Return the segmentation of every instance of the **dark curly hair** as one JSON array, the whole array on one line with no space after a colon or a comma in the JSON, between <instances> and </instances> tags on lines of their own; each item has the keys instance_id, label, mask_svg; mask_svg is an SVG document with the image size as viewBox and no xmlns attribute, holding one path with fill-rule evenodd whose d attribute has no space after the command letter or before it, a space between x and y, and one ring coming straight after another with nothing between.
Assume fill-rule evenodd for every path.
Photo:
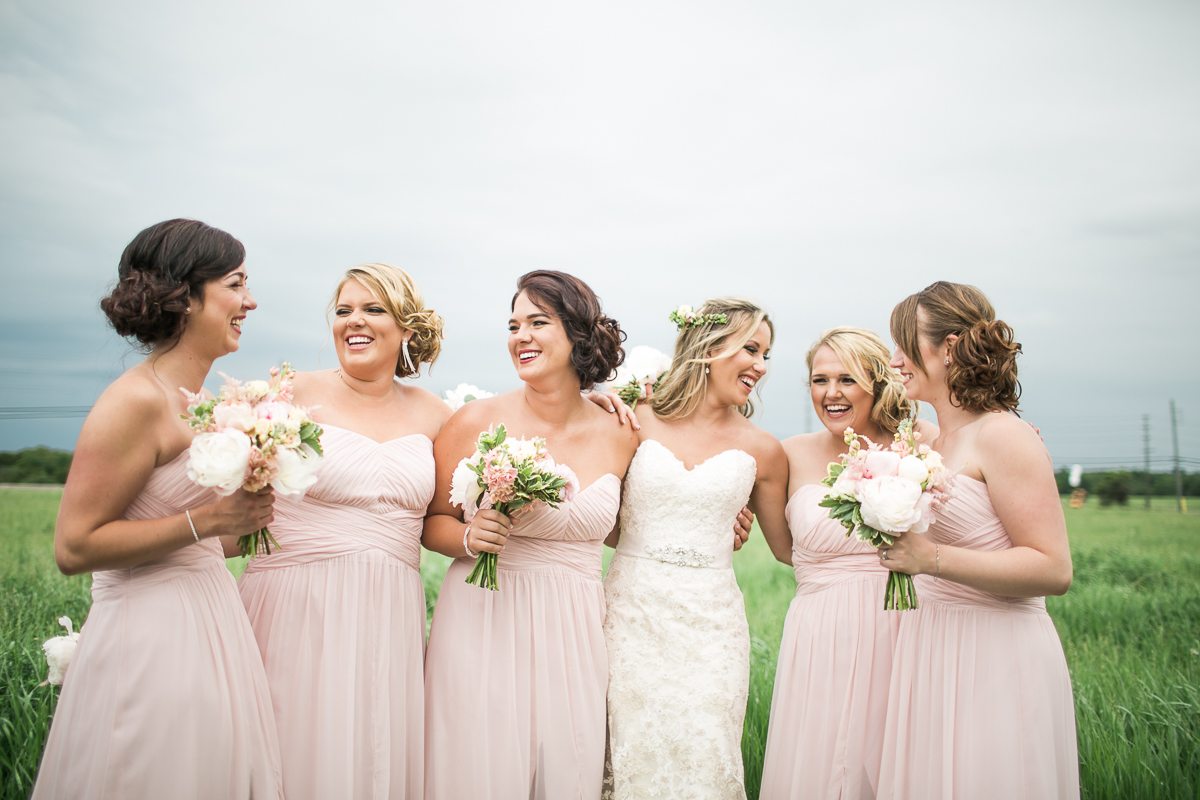
<instances>
[{"instance_id":1,"label":"dark curly hair","mask_svg":"<svg viewBox=\"0 0 1200 800\"><path fill-rule=\"evenodd\" d=\"M568 337L573 344L571 359L583 390L591 389L596 383L608 380L624 359L625 353L621 343L627 338L617 321L604 315L599 299L590 287L580 279L562 272L547 270L538 270L523 275L519 280L512 302L513 308L520 293L525 292L538 307L553 314L562 321Z\"/></svg>"},{"instance_id":2,"label":"dark curly hair","mask_svg":"<svg viewBox=\"0 0 1200 800\"><path fill-rule=\"evenodd\" d=\"M939 281L904 300L893 309L890 322L891 334L897 345L914 365L927 374L920 351L918 335L938 347L952 334L958 337L950 349L950 364L947 370L947 383L953 404L969 411L1017 411L1021 388L1018 378L1016 359L1021 352L1021 344L1015 341L1015 332L1008 324L997 319L992 305L980 290L972 286ZM924 325L919 324L918 309L925 311Z\"/></svg>"},{"instance_id":3,"label":"dark curly hair","mask_svg":"<svg viewBox=\"0 0 1200 800\"><path fill-rule=\"evenodd\" d=\"M149 227L139 233L125 249L119 262L118 282L100 304L112 327L122 336L136 339L145 352L162 345L173 346L182 334L186 311L193 300L203 301L205 284L230 272L245 262L245 248L237 239L225 232L195 220L172 219Z\"/></svg>"}]
</instances>

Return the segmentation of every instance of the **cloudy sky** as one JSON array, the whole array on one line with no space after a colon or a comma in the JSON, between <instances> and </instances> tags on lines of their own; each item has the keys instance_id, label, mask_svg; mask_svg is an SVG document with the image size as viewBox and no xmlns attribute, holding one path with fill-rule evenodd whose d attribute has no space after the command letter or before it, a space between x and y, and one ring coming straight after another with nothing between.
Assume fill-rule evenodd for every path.
<instances>
[{"instance_id":1,"label":"cloudy sky","mask_svg":"<svg viewBox=\"0 0 1200 800\"><path fill-rule=\"evenodd\" d=\"M671 348L670 308L726 293L754 297L771 311L778 333L760 423L781 437L813 425L804 386L803 353L821 329L843 323L885 330L892 305L937 278L982 287L1022 341L1023 407L1059 463L1111 464L1140 460L1142 414L1149 414L1155 459L1170 456L1169 400L1180 406L1180 450L1200 468L1200 314L1200 5L1182 0L974 3L635 2L569 3L73 3L0 0L0 340L0 408L88 405L137 355L107 330L96 303L114 279L119 252L138 230L163 219L187 215L226 229L247 244L251 285L261 305L246 324L242 350L216 367L246 378L287 357L303 369L333 366L323 311L341 271L361 261L384 260L409 269L447 323L445 355L423 384L436 392L465 380L502 391L516 382L504 348L508 302L517 276L535 267L567 270L590 282L636 343ZM71 449L82 420L0 420L0 451L42 444Z\"/></svg>"}]
</instances>

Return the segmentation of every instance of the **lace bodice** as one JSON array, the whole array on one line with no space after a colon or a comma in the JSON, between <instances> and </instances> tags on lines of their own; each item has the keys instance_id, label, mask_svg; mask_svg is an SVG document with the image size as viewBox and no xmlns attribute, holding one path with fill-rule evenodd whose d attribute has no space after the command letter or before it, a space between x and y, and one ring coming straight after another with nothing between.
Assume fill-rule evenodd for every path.
<instances>
[{"instance_id":1,"label":"lace bodice","mask_svg":"<svg viewBox=\"0 0 1200 800\"><path fill-rule=\"evenodd\" d=\"M741 450L727 450L712 457L690 470L665 446L654 440L648 440L640 445L629 468L626 490L620 513L621 535L617 550L619 554L693 567L730 568L732 563L732 530L737 514L748 502L757 474L756 459Z\"/></svg>"},{"instance_id":2,"label":"lace bodice","mask_svg":"<svg viewBox=\"0 0 1200 800\"><path fill-rule=\"evenodd\" d=\"M744 800L743 767L740 747L749 676L749 635L743 600L732 569L733 527L737 514L748 501L758 471L754 457L738 449L721 452L689 471L664 445L652 440L641 443L627 473L619 544L604 583L608 608L604 626L609 658L609 755L604 798L627 800L668 797L683 800Z\"/></svg>"}]
</instances>

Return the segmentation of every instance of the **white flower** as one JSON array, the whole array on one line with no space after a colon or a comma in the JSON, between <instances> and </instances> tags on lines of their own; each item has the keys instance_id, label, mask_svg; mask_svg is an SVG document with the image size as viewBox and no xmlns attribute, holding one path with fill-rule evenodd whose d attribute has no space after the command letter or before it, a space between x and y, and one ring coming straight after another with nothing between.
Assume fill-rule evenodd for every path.
<instances>
[{"instance_id":1,"label":"white flower","mask_svg":"<svg viewBox=\"0 0 1200 800\"><path fill-rule=\"evenodd\" d=\"M456 411L468 402L475 399L480 399L494 397L494 393L483 390L473 385L465 383L460 383L454 390L445 390L445 401L452 411Z\"/></svg>"},{"instance_id":2,"label":"white flower","mask_svg":"<svg viewBox=\"0 0 1200 800\"><path fill-rule=\"evenodd\" d=\"M509 440L504 443L508 451L513 464L516 465L521 463L526 460L532 460L537 458L538 454L537 442L531 440L521 439L519 440Z\"/></svg>"},{"instance_id":3,"label":"white flower","mask_svg":"<svg viewBox=\"0 0 1200 800\"><path fill-rule=\"evenodd\" d=\"M856 498L856 488L858 481L856 478L856 471L848 470L843 470L830 488L827 494L829 496L848 499L852 499Z\"/></svg>"},{"instance_id":4,"label":"white flower","mask_svg":"<svg viewBox=\"0 0 1200 800\"><path fill-rule=\"evenodd\" d=\"M915 482L918 484L923 484L929 476L929 471L924 463L923 459L913 455L909 455L900 460L897 471L898 476Z\"/></svg>"},{"instance_id":5,"label":"white flower","mask_svg":"<svg viewBox=\"0 0 1200 800\"><path fill-rule=\"evenodd\" d=\"M240 402L230 402L228 403L218 403L213 410L213 420L218 428L232 427L242 431L248 431L254 426L256 419L255 411L248 403Z\"/></svg>"},{"instance_id":6,"label":"white flower","mask_svg":"<svg viewBox=\"0 0 1200 800\"><path fill-rule=\"evenodd\" d=\"M215 432L201 433L194 438L189 448L188 477L200 486L215 488L218 494L228 495L241 487L244 480L251 452L251 441L245 433L232 427Z\"/></svg>"},{"instance_id":7,"label":"white flower","mask_svg":"<svg viewBox=\"0 0 1200 800\"><path fill-rule=\"evenodd\" d=\"M611 386L620 386L628 384L631 380L635 380L639 383L653 383L661 374L669 369L671 365L671 357L653 348L646 346L636 346L630 351L622 364L617 370Z\"/></svg>"},{"instance_id":8,"label":"white flower","mask_svg":"<svg viewBox=\"0 0 1200 800\"><path fill-rule=\"evenodd\" d=\"M61 686L68 668L75 655L80 634L73 631L72 621L64 615L57 620L67 631L66 635L54 637L43 643L42 647L46 657L49 670L47 679L40 684L41 686L52 685Z\"/></svg>"},{"instance_id":9,"label":"white flower","mask_svg":"<svg viewBox=\"0 0 1200 800\"><path fill-rule=\"evenodd\" d=\"M473 510L476 506L483 490L480 485L477 473L472 469L472 465L478 463L480 454L476 453L473 457L461 459L452 476L450 495L450 504L462 507L464 511Z\"/></svg>"},{"instance_id":10,"label":"white flower","mask_svg":"<svg viewBox=\"0 0 1200 800\"><path fill-rule=\"evenodd\" d=\"M902 533L910 530L922 520L923 513L920 507L923 492L920 485L910 480L895 476L888 476L879 478L865 479L858 482L856 495L861 504L861 512L866 525L876 530L891 533Z\"/></svg>"},{"instance_id":11,"label":"white flower","mask_svg":"<svg viewBox=\"0 0 1200 800\"><path fill-rule=\"evenodd\" d=\"M243 385L247 395L255 399L261 399L267 395L271 389L270 384L264 380L252 380Z\"/></svg>"},{"instance_id":12,"label":"white flower","mask_svg":"<svg viewBox=\"0 0 1200 800\"><path fill-rule=\"evenodd\" d=\"M309 445L302 445L295 449L278 448L275 453L277 472L269 484L282 495L302 496L318 479L316 473L319 468L321 459Z\"/></svg>"}]
</instances>

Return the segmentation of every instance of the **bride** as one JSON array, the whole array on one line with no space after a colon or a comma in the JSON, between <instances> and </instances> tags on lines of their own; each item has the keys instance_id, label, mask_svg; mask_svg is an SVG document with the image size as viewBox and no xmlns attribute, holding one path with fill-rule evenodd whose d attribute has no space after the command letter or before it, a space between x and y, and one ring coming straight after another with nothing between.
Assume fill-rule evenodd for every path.
<instances>
[{"instance_id":1,"label":"bride","mask_svg":"<svg viewBox=\"0 0 1200 800\"><path fill-rule=\"evenodd\" d=\"M733 544L728 534L744 504L757 514L772 551L789 558L790 538L784 519L788 463L779 440L750 423L752 390L765 375L774 330L764 311L746 300L723 298L706 302L697 312L673 316L681 325L671 369L649 403L652 414L642 415L638 449L628 471L618 530L606 543L617 548L604 584L607 607L604 629L609 657L609 748L605 798L676 797L745 798L741 744L749 677L749 636L743 600L731 567Z\"/></svg>"}]
</instances>

